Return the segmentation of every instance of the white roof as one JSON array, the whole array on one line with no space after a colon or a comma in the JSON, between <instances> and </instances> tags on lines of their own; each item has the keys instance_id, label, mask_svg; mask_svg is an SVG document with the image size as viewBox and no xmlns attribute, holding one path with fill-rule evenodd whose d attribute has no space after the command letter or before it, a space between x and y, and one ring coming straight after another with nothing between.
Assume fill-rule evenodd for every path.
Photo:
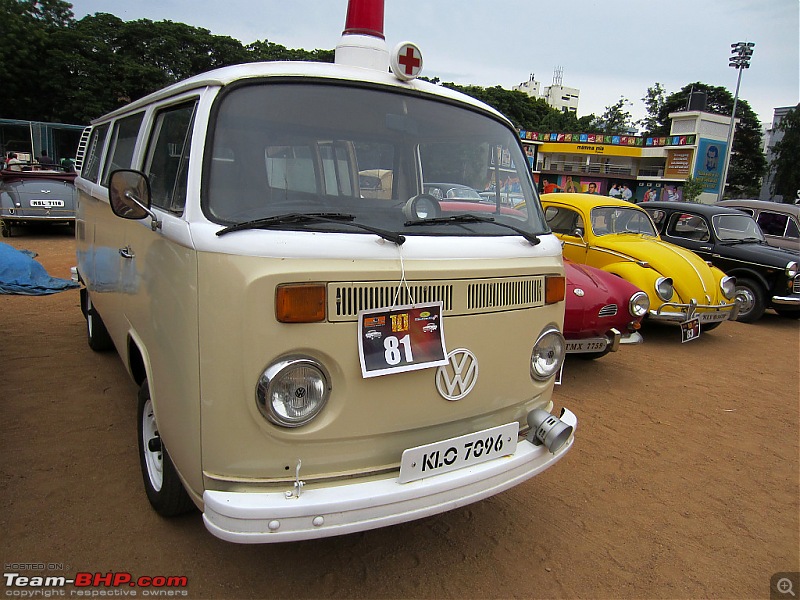
<instances>
[{"instance_id":1,"label":"white roof","mask_svg":"<svg viewBox=\"0 0 800 600\"><path fill-rule=\"evenodd\" d=\"M465 94L421 80L402 81L389 72L329 63L276 61L239 64L217 69L188 78L144 97L93 121L92 124L145 107L154 102L185 92L211 86L223 86L246 79L273 77L298 77L317 78L368 83L403 89L409 89L466 104L492 113L507 121L503 115L491 107Z\"/></svg>"}]
</instances>

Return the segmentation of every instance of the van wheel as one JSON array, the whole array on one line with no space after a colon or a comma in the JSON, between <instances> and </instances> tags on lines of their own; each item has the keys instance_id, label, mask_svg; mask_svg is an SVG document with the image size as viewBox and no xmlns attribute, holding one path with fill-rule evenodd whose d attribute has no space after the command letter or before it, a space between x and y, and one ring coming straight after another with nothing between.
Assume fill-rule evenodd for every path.
<instances>
[{"instance_id":1,"label":"van wheel","mask_svg":"<svg viewBox=\"0 0 800 600\"><path fill-rule=\"evenodd\" d=\"M194 506L183 486L159 434L147 379L140 387L138 409L138 441L140 462L146 494L150 503L158 514L167 517L175 516L190 511Z\"/></svg>"},{"instance_id":2,"label":"van wheel","mask_svg":"<svg viewBox=\"0 0 800 600\"><path fill-rule=\"evenodd\" d=\"M81 294L82 311L86 319L87 327L87 338L89 347L96 352L108 351L114 348L113 342L100 316L94 308L87 289L82 287Z\"/></svg>"},{"instance_id":3,"label":"van wheel","mask_svg":"<svg viewBox=\"0 0 800 600\"><path fill-rule=\"evenodd\" d=\"M760 285L753 280L745 279L741 279L736 281L736 289L735 296L739 303L739 313L736 321L747 323L752 323L761 318L765 311L765 306L764 293Z\"/></svg>"}]
</instances>

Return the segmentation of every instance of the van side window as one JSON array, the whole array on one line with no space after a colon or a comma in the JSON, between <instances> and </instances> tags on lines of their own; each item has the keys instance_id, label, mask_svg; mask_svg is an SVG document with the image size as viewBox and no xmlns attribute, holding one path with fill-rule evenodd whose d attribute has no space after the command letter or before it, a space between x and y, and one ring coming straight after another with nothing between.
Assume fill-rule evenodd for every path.
<instances>
[{"instance_id":1,"label":"van side window","mask_svg":"<svg viewBox=\"0 0 800 600\"><path fill-rule=\"evenodd\" d=\"M102 159L102 153L109 128L109 124L105 124L94 128L87 146L86 155L81 171L82 178L97 183Z\"/></svg>"},{"instance_id":2,"label":"van side window","mask_svg":"<svg viewBox=\"0 0 800 600\"><path fill-rule=\"evenodd\" d=\"M140 127L143 119L144 113L140 113L120 120L115 123L112 132L112 136L108 156L103 173L102 181L102 185L107 186L111 171L119 169L128 169L132 167L132 161L134 150Z\"/></svg>"},{"instance_id":3,"label":"van side window","mask_svg":"<svg viewBox=\"0 0 800 600\"><path fill-rule=\"evenodd\" d=\"M189 157L194 118L197 100L183 104L170 107L157 113L154 120L154 125L148 145L144 170L147 174L151 185L151 196L153 205L175 213L182 213L186 203Z\"/></svg>"}]
</instances>

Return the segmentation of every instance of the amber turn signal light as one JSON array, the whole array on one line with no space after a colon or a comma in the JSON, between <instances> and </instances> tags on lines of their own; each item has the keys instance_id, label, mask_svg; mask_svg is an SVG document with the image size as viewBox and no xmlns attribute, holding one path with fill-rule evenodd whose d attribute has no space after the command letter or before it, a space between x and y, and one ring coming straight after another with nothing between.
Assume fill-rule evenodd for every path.
<instances>
[{"instance_id":1,"label":"amber turn signal light","mask_svg":"<svg viewBox=\"0 0 800 600\"><path fill-rule=\"evenodd\" d=\"M320 322L325 320L326 288L321 284L291 284L278 286L276 292L276 320L283 323L303 323Z\"/></svg>"},{"instance_id":2,"label":"amber turn signal light","mask_svg":"<svg viewBox=\"0 0 800 600\"><path fill-rule=\"evenodd\" d=\"M545 304L552 304L565 300L566 281L564 276L549 276L545 278Z\"/></svg>"}]
</instances>

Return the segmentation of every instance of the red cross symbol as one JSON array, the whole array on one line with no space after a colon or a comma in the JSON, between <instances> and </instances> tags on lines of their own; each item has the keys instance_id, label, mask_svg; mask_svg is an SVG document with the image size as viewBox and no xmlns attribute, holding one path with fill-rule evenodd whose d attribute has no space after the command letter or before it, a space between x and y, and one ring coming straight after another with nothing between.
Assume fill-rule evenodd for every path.
<instances>
[{"instance_id":1,"label":"red cross symbol","mask_svg":"<svg viewBox=\"0 0 800 600\"><path fill-rule=\"evenodd\" d=\"M404 69L406 75L409 76L413 75L421 66L422 60L420 55L418 55L416 49L411 46L406 46L400 50L398 57L398 62Z\"/></svg>"}]
</instances>

